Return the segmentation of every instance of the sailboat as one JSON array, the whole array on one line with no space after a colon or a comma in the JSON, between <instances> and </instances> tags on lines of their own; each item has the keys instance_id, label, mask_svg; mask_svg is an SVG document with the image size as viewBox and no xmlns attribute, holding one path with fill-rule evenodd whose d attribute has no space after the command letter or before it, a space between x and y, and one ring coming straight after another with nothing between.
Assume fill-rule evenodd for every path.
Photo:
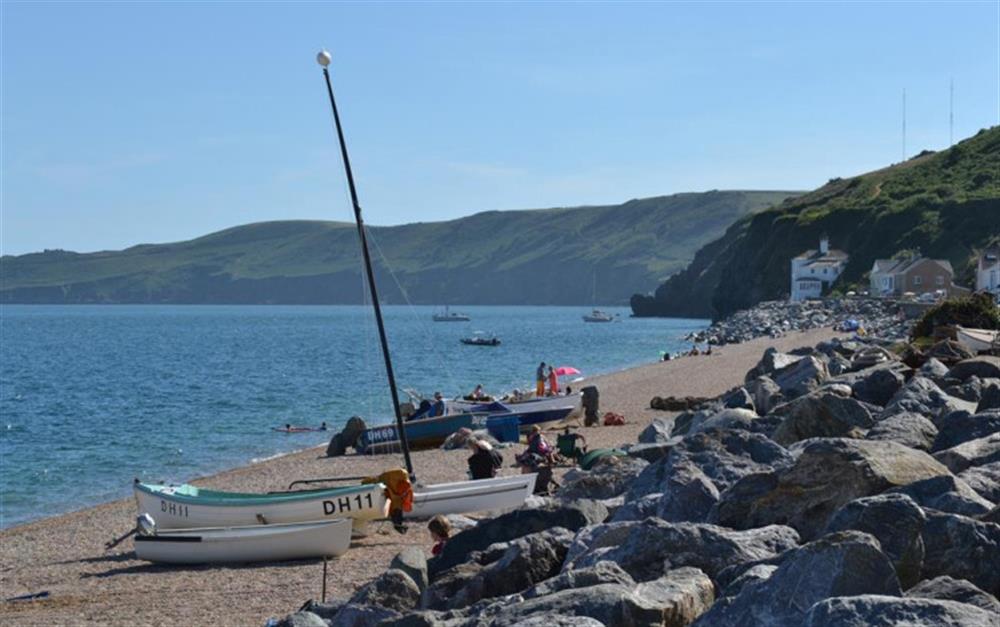
<instances>
[{"instance_id":1,"label":"sailboat","mask_svg":"<svg viewBox=\"0 0 1000 627\"><path fill-rule=\"evenodd\" d=\"M584 314L582 317L584 322L590 322L594 323L599 322L613 322L616 317L595 307L590 314ZM596 301L596 269L594 275L592 295L592 303Z\"/></svg>"}]
</instances>

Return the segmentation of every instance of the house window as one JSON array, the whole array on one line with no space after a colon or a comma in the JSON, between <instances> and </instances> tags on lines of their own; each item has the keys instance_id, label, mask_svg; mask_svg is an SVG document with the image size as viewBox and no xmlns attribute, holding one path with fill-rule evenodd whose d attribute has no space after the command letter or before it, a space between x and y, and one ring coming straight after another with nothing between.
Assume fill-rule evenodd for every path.
<instances>
[{"instance_id":1,"label":"house window","mask_svg":"<svg viewBox=\"0 0 1000 627\"><path fill-rule=\"evenodd\" d=\"M823 268L823 274L826 275L828 273L828 269L827 268Z\"/></svg>"},{"instance_id":2,"label":"house window","mask_svg":"<svg viewBox=\"0 0 1000 627\"><path fill-rule=\"evenodd\" d=\"M913 279L913 285L916 286L920 286L922 283L922 277L920 276L914 276Z\"/></svg>"},{"instance_id":3,"label":"house window","mask_svg":"<svg viewBox=\"0 0 1000 627\"><path fill-rule=\"evenodd\" d=\"M944 285L944 277L940 275L935 277L935 284L940 287Z\"/></svg>"}]
</instances>

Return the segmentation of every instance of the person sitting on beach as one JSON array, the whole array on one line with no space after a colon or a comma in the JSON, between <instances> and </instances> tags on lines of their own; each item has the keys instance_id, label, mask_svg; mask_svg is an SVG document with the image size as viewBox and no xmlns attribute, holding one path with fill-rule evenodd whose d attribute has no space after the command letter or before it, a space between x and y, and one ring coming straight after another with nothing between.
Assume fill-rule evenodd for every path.
<instances>
[{"instance_id":1,"label":"person sitting on beach","mask_svg":"<svg viewBox=\"0 0 1000 627\"><path fill-rule=\"evenodd\" d=\"M575 459L587 451L587 445L585 437L581 434L571 432L569 425L564 429L564 433L559 435L557 439L557 448L561 456L569 458Z\"/></svg>"},{"instance_id":2,"label":"person sitting on beach","mask_svg":"<svg viewBox=\"0 0 1000 627\"><path fill-rule=\"evenodd\" d=\"M441 553L450 536L451 530L451 525L447 518L442 515L436 515L428 522L428 529L432 539L435 543L432 549L432 555L436 556Z\"/></svg>"},{"instance_id":3,"label":"person sitting on beach","mask_svg":"<svg viewBox=\"0 0 1000 627\"><path fill-rule=\"evenodd\" d=\"M470 475L473 480L483 479L487 479L495 477L498 469L502 467L503 461L502 456L492 446L489 442L473 437L468 440L468 447L473 451L473 455L468 458L468 464Z\"/></svg>"},{"instance_id":4,"label":"person sitting on beach","mask_svg":"<svg viewBox=\"0 0 1000 627\"><path fill-rule=\"evenodd\" d=\"M533 425L528 438L528 446L523 456L536 455L543 459L548 463L553 463L553 454L554 450L551 444L546 441L538 425Z\"/></svg>"},{"instance_id":5,"label":"person sitting on beach","mask_svg":"<svg viewBox=\"0 0 1000 627\"><path fill-rule=\"evenodd\" d=\"M700 352L697 346L698 345L693 345L691 350L689 353L690 356L696 356L700 355Z\"/></svg>"}]
</instances>

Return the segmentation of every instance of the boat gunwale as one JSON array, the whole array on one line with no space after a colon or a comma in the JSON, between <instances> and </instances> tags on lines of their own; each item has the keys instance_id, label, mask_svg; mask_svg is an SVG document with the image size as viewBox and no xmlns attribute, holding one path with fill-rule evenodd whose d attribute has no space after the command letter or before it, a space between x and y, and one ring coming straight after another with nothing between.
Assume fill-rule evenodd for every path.
<instances>
[{"instance_id":1,"label":"boat gunwale","mask_svg":"<svg viewBox=\"0 0 1000 627\"><path fill-rule=\"evenodd\" d=\"M321 488L298 491L261 494L204 490L212 494L194 496L175 492L168 494L154 488L178 488L187 486L194 487L201 492L201 488L187 484L176 486L136 483L133 488L154 498L166 499L189 505L232 507L255 505L275 505L320 499L326 496L341 496L377 490L384 493L384 485L377 483L327 488ZM230 495L226 497L216 496L219 494Z\"/></svg>"}]
</instances>

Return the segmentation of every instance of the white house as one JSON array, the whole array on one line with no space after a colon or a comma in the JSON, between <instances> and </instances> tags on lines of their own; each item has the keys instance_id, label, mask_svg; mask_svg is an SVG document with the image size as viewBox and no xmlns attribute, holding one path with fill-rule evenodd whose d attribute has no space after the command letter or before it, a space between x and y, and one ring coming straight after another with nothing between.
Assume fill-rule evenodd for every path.
<instances>
[{"instance_id":1,"label":"white house","mask_svg":"<svg viewBox=\"0 0 1000 627\"><path fill-rule=\"evenodd\" d=\"M795 301L821 297L824 291L839 277L848 261L848 254L842 251L829 249L829 239L824 235L819 242L819 249L806 251L791 260L791 293L790 300Z\"/></svg>"},{"instance_id":2,"label":"white house","mask_svg":"<svg viewBox=\"0 0 1000 627\"><path fill-rule=\"evenodd\" d=\"M986 249L980 256L976 276L976 291L984 290L988 291L996 296L1000 297L1000 245L996 245Z\"/></svg>"}]
</instances>

